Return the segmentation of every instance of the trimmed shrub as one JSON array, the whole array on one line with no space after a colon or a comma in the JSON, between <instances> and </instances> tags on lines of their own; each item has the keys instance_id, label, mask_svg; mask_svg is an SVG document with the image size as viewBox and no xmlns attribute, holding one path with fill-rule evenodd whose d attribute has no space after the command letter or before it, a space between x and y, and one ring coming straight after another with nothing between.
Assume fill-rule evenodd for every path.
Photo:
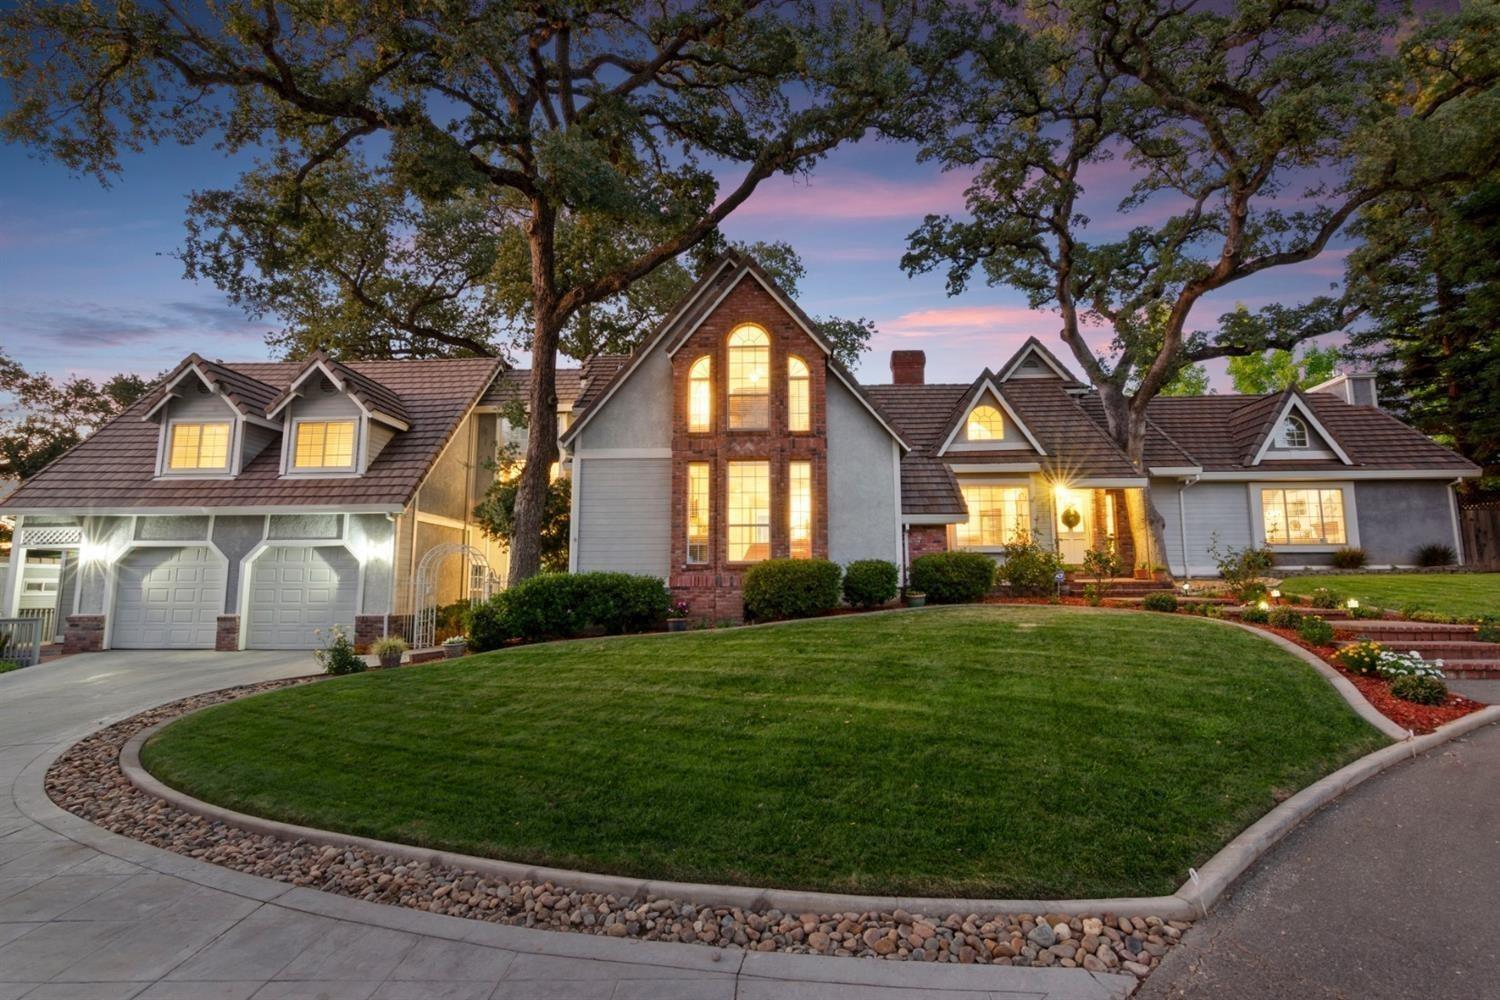
<instances>
[{"instance_id":1,"label":"trimmed shrub","mask_svg":"<svg viewBox=\"0 0 1500 1000\"><path fill-rule=\"evenodd\" d=\"M1441 705L1446 699L1449 690L1441 679L1428 676L1398 676L1390 682L1390 693L1396 697L1409 702L1425 705Z\"/></svg>"},{"instance_id":2,"label":"trimmed shrub","mask_svg":"<svg viewBox=\"0 0 1500 1000\"><path fill-rule=\"evenodd\" d=\"M743 587L744 610L747 620L764 621L806 617L822 614L836 607L839 601L841 570L837 564L823 559L769 559L756 564L746 572Z\"/></svg>"},{"instance_id":3,"label":"trimmed shrub","mask_svg":"<svg viewBox=\"0 0 1500 1000\"><path fill-rule=\"evenodd\" d=\"M1275 606L1268 611L1268 624L1274 627L1290 629L1299 628L1304 616L1293 608L1282 606Z\"/></svg>"},{"instance_id":4,"label":"trimmed shrub","mask_svg":"<svg viewBox=\"0 0 1500 1000\"><path fill-rule=\"evenodd\" d=\"M1323 609L1336 609L1343 606L1344 600L1341 594L1329 588L1319 587L1311 591L1306 598L1306 602L1313 607Z\"/></svg>"},{"instance_id":5,"label":"trimmed shrub","mask_svg":"<svg viewBox=\"0 0 1500 1000\"><path fill-rule=\"evenodd\" d=\"M517 639L529 642L575 637L591 626L613 634L649 629L666 618L669 596L662 581L655 577L603 572L578 574L544 573L520 582L470 610L466 622L470 651L483 652Z\"/></svg>"},{"instance_id":6,"label":"trimmed shrub","mask_svg":"<svg viewBox=\"0 0 1500 1000\"><path fill-rule=\"evenodd\" d=\"M981 553L960 551L927 554L913 561L910 568L911 590L924 592L931 603L963 603L979 601L993 588L997 570L994 560Z\"/></svg>"},{"instance_id":7,"label":"trimmed shrub","mask_svg":"<svg viewBox=\"0 0 1500 1000\"><path fill-rule=\"evenodd\" d=\"M483 603L472 607L467 617L467 630L470 651L482 652L498 648L515 637L506 612L506 603L503 599L506 592L501 592Z\"/></svg>"},{"instance_id":8,"label":"trimmed shrub","mask_svg":"<svg viewBox=\"0 0 1500 1000\"><path fill-rule=\"evenodd\" d=\"M1299 634L1304 641L1317 646L1329 646L1334 643L1335 633L1333 626L1324 619L1318 616L1305 616L1298 627Z\"/></svg>"},{"instance_id":9,"label":"trimmed shrub","mask_svg":"<svg viewBox=\"0 0 1500 1000\"><path fill-rule=\"evenodd\" d=\"M603 628L608 635L641 632L656 626L665 619L668 613L670 595L659 578L615 572L598 572L577 575L573 577L580 604L578 615L589 625Z\"/></svg>"},{"instance_id":10,"label":"trimmed shrub","mask_svg":"<svg viewBox=\"0 0 1500 1000\"><path fill-rule=\"evenodd\" d=\"M1144 596L1142 605L1146 610L1158 612L1173 613L1178 610L1178 601L1174 594L1162 591L1149 593Z\"/></svg>"},{"instance_id":11,"label":"trimmed shrub","mask_svg":"<svg viewBox=\"0 0 1500 1000\"><path fill-rule=\"evenodd\" d=\"M1022 539L1004 546L1004 562L999 566L998 575L1007 582L1011 594L1015 596L1047 596L1055 594L1057 589L1056 575L1063 570L1062 560L1056 552L1044 548L1031 539Z\"/></svg>"},{"instance_id":12,"label":"trimmed shrub","mask_svg":"<svg viewBox=\"0 0 1500 1000\"><path fill-rule=\"evenodd\" d=\"M1255 624L1269 624L1269 611L1256 606L1247 606L1243 611L1240 617L1243 622Z\"/></svg>"},{"instance_id":13,"label":"trimmed shrub","mask_svg":"<svg viewBox=\"0 0 1500 1000\"><path fill-rule=\"evenodd\" d=\"M1332 565L1336 568L1350 570L1363 568L1367 562L1367 555L1362 548L1354 547L1344 547L1335 551L1332 556Z\"/></svg>"},{"instance_id":14,"label":"trimmed shrub","mask_svg":"<svg viewBox=\"0 0 1500 1000\"><path fill-rule=\"evenodd\" d=\"M844 599L855 608L873 608L881 606L894 599L898 592L898 570L896 565L889 561L877 559L852 561L845 569L842 587Z\"/></svg>"},{"instance_id":15,"label":"trimmed shrub","mask_svg":"<svg viewBox=\"0 0 1500 1000\"><path fill-rule=\"evenodd\" d=\"M1420 567L1438 567L1452 565L1458 560L1453 547L1440 543L1422 545L1415 552L1415 562Z\"/></svg>"}]
</instances>

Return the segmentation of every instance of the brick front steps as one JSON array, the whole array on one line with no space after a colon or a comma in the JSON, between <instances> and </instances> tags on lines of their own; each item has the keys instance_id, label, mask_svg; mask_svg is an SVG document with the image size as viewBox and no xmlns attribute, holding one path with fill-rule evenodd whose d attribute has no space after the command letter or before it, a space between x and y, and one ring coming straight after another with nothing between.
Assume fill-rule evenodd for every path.
<instances>
[{"instance_id":1,"label":"brick front steps","mask_svg":"<svg viewBox=\"0 0 1500 1000\"><path fill-rule=\"evenodd\" d=\"M1342 646L1366 637L1403 652L1415 651L1425 659L1442 659L1444 673L1451 678L1468 679L1500 679L1500 644L1476 641L1477 628L1468 625L1382 620L1351 620L1334 622L1335 633Z\"/></svg>"}]
</instances>

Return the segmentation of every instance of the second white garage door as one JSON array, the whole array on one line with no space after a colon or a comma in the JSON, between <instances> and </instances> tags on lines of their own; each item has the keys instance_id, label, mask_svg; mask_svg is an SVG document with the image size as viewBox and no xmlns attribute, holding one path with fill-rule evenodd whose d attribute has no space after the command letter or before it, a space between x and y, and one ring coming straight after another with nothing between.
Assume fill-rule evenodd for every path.
<instances>
[{"instance_id":1,"label":"second white garage door","mask_svg":"<svg viewBox=\"0 0 1500 1000\"><path fill-rule=\"evenodd\" d=\"M358 564L344 547L282 546L265 549L251 567L247 646L253 649L302 649L320 646L319 629L326 635L334 624L342 625L352 637L358 584Z\"/></svg>"},{"instance_id":2,"label":"second white garage door","mask_svg":"<svg viewBox=\"0 0 1500 1000\"><path fill-rule=\"evenodd\" d=\"M222 558L201 545L178 548L158 547L136 549L126 554L119 564L110 643L115 648L214 648L218 615L224 611L227 572Z\"/></svg>"}]
</instances>

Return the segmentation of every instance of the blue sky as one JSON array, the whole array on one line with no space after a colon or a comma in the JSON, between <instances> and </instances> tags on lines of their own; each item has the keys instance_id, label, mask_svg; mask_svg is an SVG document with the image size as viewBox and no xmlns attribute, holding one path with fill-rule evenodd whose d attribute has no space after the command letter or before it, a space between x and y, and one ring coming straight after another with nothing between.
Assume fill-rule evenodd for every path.
<instances>
[{"instance_id":1,"label":"blue sky","mask_svg":"<svg viewBox=\"0 0 1500 1000\"><path fill-rule=\"evenodd\" d=\"M186 196L195 189L231 186L242 163L205 144L190 148L166 145L126 159L124 172L106 189L14 146L0 145L0 337L6 351L31 368L97 377L127 370L149 375L170 367L192 350L233 361L268 358L263 337L276 320L250 321L211 284L187 281L171 253L181 244ZM887 381L891 349L924 348L930 381L970 381L983 366L996 367L1031 333L1065 356L1055 315L1030 310L1019 292L975 283L963 296L948 298L940 273L908 279L898 267L907 236L927 212L961 212L964 178L916 161L913 147L867 141L838 150L808 178L777 178L764 184L724 228L733 240L787 240L797 248L808 268L799 299L808 313L870 317L880 330L858 370L865 382ZM1207 326L1237 303L1295 302L1325 291L1341 272L1342 253L1333 249L1314 262L1265 274L1199 304L1190 324ZM1127 183L1119 170L1104 167L1087 187L1087 210L1104 225L1123 224L1114 209ZM1227 388L1220 363L1214 370L1218 387Z\"/></svg>"}]
</instances>

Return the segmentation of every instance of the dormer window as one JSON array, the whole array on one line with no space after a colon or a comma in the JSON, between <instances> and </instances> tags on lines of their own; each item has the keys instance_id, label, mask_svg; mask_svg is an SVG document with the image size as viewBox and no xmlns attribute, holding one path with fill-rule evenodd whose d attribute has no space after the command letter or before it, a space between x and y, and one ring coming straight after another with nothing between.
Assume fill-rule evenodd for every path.
<instances>
[{"instance_id":1,"label":"dormer window","mask_svg":"<svg viewBox=\"0 0 1500 1000\"><path fill-rule=\"evenodd\" d=\"M299 420L294 422L293 469L298 471L347 470L354 468L356 425L355 420Z\"/></svg>"},{"instance_id":2,"label":"dormer window","mask_svg":"<svg viewBox=\"0 0 1500 1000\"><path fill-rule=\"evenodd\" d=\"M1004 436L1004 422L1000 412L994 407L987 405L976 406L970 413L966 425L966 436L969 441L978 441L1001 440Z\"/></svg>"},{"instance_id":3,"label":"dormer window","mask_svg":"<svg viewBox=\"0 0 1500 1000\"><path fill-rule=\"evenodd\" d=\"M224 471L228 469L231 426L230 422L174 422L170 424L167 459L167 469L172 472L205 471Z\"/></svg>"},{"instance_id":4,"label":"dormer window","mask_svg":"<svg viewBox=\"0 0 1500 1000\"><path fill-rule=\"evenodd\" d=\"M1309 436L1306 424L1299 418L1295 416L1288 416L1283 422L1281 430L1281 445L1286 448L1307 448L1309 444Z\"/></svg>"}]
</instances>

